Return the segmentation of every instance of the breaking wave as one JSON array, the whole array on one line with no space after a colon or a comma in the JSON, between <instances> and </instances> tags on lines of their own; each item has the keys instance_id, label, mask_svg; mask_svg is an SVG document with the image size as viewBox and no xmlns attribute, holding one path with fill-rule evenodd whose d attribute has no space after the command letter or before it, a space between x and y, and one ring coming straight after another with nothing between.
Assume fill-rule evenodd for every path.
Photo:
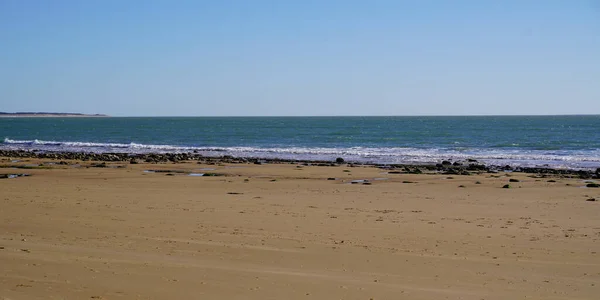
<instances>
[{"instance_id":1,"label":"breaking wave","mask_svg":"<svg viewBox=\"0 0 600 300\"><path fill-rule=\"evenodd\" d=\"M480 148L418 148L396 147L361 147L339 148L313 147L254 147L248 146L226 147L203 147L179 145L161 145L132 143L108 143L73 141L17 140L5 138L3 144L0 145L0 149L11 150L33 150L51 152L86 152L101 153L114 152L135 154L148 153L171 153L194 152L208 156L216 156L229 155L240 157L275 158L305 160L331 160L337 157L343 157L349 161L368 163L393 164L410 163L436 163L446 159L455 160L475 159L488 164L520 166L546 166L556 168L597 168L600 164L600 149L590 150L547 150Z\"/></svg>"}]
</instances>

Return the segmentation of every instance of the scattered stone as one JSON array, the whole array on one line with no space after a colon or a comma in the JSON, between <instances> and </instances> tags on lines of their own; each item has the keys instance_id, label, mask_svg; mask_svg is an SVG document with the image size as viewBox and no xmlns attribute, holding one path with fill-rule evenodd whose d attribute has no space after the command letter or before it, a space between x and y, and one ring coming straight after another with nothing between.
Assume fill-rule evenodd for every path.
<instances>
[{"instance_id":1,"label":"scattered stone","mask_svg":"<svg viewBox=\"0 0 600 300\"><path fill-rule=\"evenodd\" d=\"M335 162L339 164L341 164L345 162L345 160L341 157L337 157L339 158L336 158Z\"/></svg>"},{"instance_id":2,"label":"scattered stone","mask_svg":"<svg viewBox=\"0 0 600 300\"><path fill-rule=\"evenodd\" d=\"M466 169L462 168L449 168L442 174L455 175L471 175Z\"/></svg>"},{"instance_id":3,"label":"scattered stone","mask_svg":"<svg viewBox=\"0 0 600 300\"><path fill-rule=\"evenodd\" d=\"M600 188L600 184L594 183L588 183L586 186L586 187L591 188Z\"/></svg>"},{"instance_id":4,"label":"scattered stone","mask_svg":"<svg viewBox=\"0 0 600 300\"><path fill-rule=\"evenodd\" d=\"M479 181L476 181L475 184L483 184Z\"/></svg>"},{"instance_id":5,"label":"scattered stone","mask_svg":"<svg viewBox=\"0 0 600 300\"><path fill-rule=\"evenodd\" d=\"M512 187L508 184L505 185L501 188L508 189Z\"/></svg>"},{"instance_id":6,"label":"scattered stone","mask_svg":"<svg viewBox=\"0 0 600 300\"><path fill-rule=\"evenodd\" d=\"M423 172L421 169L417 168L414 169L414 170L409 173L414 174L422 174Z\"/></svg>"},{"instance_id":7,"label":"scattered stone","mask_svg":"<svg viewBox=\"0 0 600 300\"><path fill-rule=\"evenodd\" d=\"M27 177L32 176L29 174L0 174L0 179L9 179L21 177Z\"/></svg>"},{"instance_id":8,"label":"scattered stone","mask_svg":"<svg viewBox=\"0 0 600 300\"><path fill-rule=\"evenodd\" d=\"M214 177L221 176L225 176L225 174L217 173L203 173L205 174L202 176L208 177Z\"/></svg>"},{"instance_id":9,"label":"scattered stone","mask_svg":"<svg viewBox=\"0 0 600 300\"><path fill-rule=\"evenodd\" d=\"M555 180L551 180L553 179L546 181L550 183L554 183L557 181Z\"/></svg>"},{"instance_id":10,"label":"scattered stone","mask_svg":"<svg viewBox=\"0 0 600 300\"><path fill-rule=\"evenodd\" d=\"M587 199L586 200L586 201L590 202L594 202L597 200L594 198L589 198Z\"/></svg>"},{"instance_id":11,"label":"scattered stone","mask_svg":"<svg viewBox=\"0 0 600 300\"><path fill-rule=\"evenodd\" d=\"M488 171L488 167L482 164L476 164L470 163L466 168L467 170L472 171Z\"/></svg>"},{"instance_id":12,"label":"scattered stone","mask_svg":"<svg viewBox=\"0 0 600 300\"><path fill-rule=\"evenodd\" d=\"M46 152L34 150L29 151L21 150L0 150L0 157L10 157L11 161L22 161L27 158L44 159L50 159L58 161L85 162L85 161L102 162L130 162L160 164L172 162L195 161L202 164L213 165L220 165L240 163L252 163L257 161L271 163L291 163L295 164L302 163L326 166L339 166L339 163L330 161L302 161L286 159L246 158L225 155L217 157L207 157L202 155L196 150L186 153L146 153L142 154L120 153L96 153L74 152ZM402 168L408 173L418 174L419 171L435 171L442 173L461 175L470 175L469 171L496 173L500 171L508 171L535 174L542 177L559 175L566 176L575 176L586 179L600 179L600 168L592 170L553 169L549 167L517 167L490 165L485 165L474 159L466 159L461 165L453 163L449 159L435 165L408 165L396 164L374 165L389 170L391 174L400 174ZM0 166L3 168L50 169L50 166L25 166L16 164ZM370 164L359 164L356 166L365 166Z\"/></svg>"},{"instance_id":13,"label":"scattered stone","mask_svg":"<svg viewBox=\"0 0 600 300\"><path fill-rule=\"evenodd\" d=\"M509 178L509 182L520 182L520 180L511 178L510 180Z\"/></svg>"},{"instance_id":14,"label":"scattered stone","mask_svg":"<svg viewBox=\"0 0 600 300\"><path fill-rule=\"evenodd\" d=\"M148 173L181 173L185 173L185 171L177 170L147 170Z\"/></svg>"},{"instance_id":15,"label":"scattered stone","mask_svg":"<svg viewBox=\"0 0 600 300\"><path fill-rule=\"evenodd\" d=\"M327 180L336 180L336 178L327 178Z\"/></svg>"}]
</instances>

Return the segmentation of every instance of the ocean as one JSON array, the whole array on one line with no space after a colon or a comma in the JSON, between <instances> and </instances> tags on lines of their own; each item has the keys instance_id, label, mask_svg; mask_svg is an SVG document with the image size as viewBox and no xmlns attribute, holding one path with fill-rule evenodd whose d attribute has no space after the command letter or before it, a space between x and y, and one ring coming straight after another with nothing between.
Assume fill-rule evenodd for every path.
<instances>
[{"instance_id":1,"label":"ocean","mask_svg":"<svg viewBox=\"0 0 600 300\"><path fill-rule=\"evenodd\" d=\"M0 118L0 137L4 137L0 150L32 150L47 151L143 153L196 152L208 156L224 156L294 159L303 160L333 160L338 157L353 162L387 164L421 164L438 163L443 160L455 160L475 159L486 164L577 169L594 169L600 167L600 115L586 115L582 116L510 116L354 117L121 117L99 118Z\"/></svg>"}]
</instances>

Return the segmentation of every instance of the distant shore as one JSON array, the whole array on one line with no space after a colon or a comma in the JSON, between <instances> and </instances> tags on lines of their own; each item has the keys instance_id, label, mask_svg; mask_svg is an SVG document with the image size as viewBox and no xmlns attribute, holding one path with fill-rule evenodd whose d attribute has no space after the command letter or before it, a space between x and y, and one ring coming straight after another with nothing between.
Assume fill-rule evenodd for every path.
<instances>
[{"instance_id":1,"label":"distant shore","mask_svg":"<svg viewBox=\"0 0 600 300\"><path fill-rule=\"evenodd\" d=\"M0 112L0 117L56 117L109 117L108 115L100 114L92 114L72 113L60 113L38 112L20 112L12 113Z\"/></svg>"}]
</instances>

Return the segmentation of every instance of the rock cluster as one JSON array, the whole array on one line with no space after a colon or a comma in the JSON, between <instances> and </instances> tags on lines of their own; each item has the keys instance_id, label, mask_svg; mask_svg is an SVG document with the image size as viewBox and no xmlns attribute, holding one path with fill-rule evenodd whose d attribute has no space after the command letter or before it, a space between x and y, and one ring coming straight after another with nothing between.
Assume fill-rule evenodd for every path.
<instances>
[{"instance_id":1,"label":"rock cluster","mask_svg":"<svg viewBox=\"0 0 600 300\"><path fill-rule=\"evenodd\" d=\"M97 153L75 152L42 152L19 150L0 150L0 157L25 158L30 158L60 160L94 161L105 162L129 162L130 164L145 163L174 163L186 161L197 161L200 163L212 164L217 163L253 163L257 164L268 163L302 163L306 165L327 166L334 166L339 165L333 162L315 161L302 161L278 159L248 158L243 158L226 155L218 157L209 157L196 153L154 153L140 154L118 153Z\"/></svg>"},{"instance_id":2,"label":"rock cluster","mask_svg":"<svg viewBox=\"0 0 600 300\"><path fill-rule=\"evenodd\" d=\"M185 161L197 161L204 164L231 163L253 163L257 164L270 163L298 163L308 166L338 166L345 163L350 167L360 166L360 164L348 163L342 158L338 158L333 161L304 161L280 159L248 158L235 157L228 155L217 157L209 157L196 153L150 153L144 154L110 153L61 152L43 152L19 150L0 150L0 157L49 159L108 162L127 162L131 164L144 163L175 163ZM572 176L576 176L583 179L589 179L600 178L600 168L594 170L576 170L528 167L521 167L486 165L481 163L474 159L468 159L464 161L457 161L445 160L437 164L410 165L402 164L383 165L379 164L367 164L385 169L392 173L399 173L420 174L426 171L451 175L469 175L473 173L495 173L503 171L539 174Z\"/></svg>"}]
</instances>

